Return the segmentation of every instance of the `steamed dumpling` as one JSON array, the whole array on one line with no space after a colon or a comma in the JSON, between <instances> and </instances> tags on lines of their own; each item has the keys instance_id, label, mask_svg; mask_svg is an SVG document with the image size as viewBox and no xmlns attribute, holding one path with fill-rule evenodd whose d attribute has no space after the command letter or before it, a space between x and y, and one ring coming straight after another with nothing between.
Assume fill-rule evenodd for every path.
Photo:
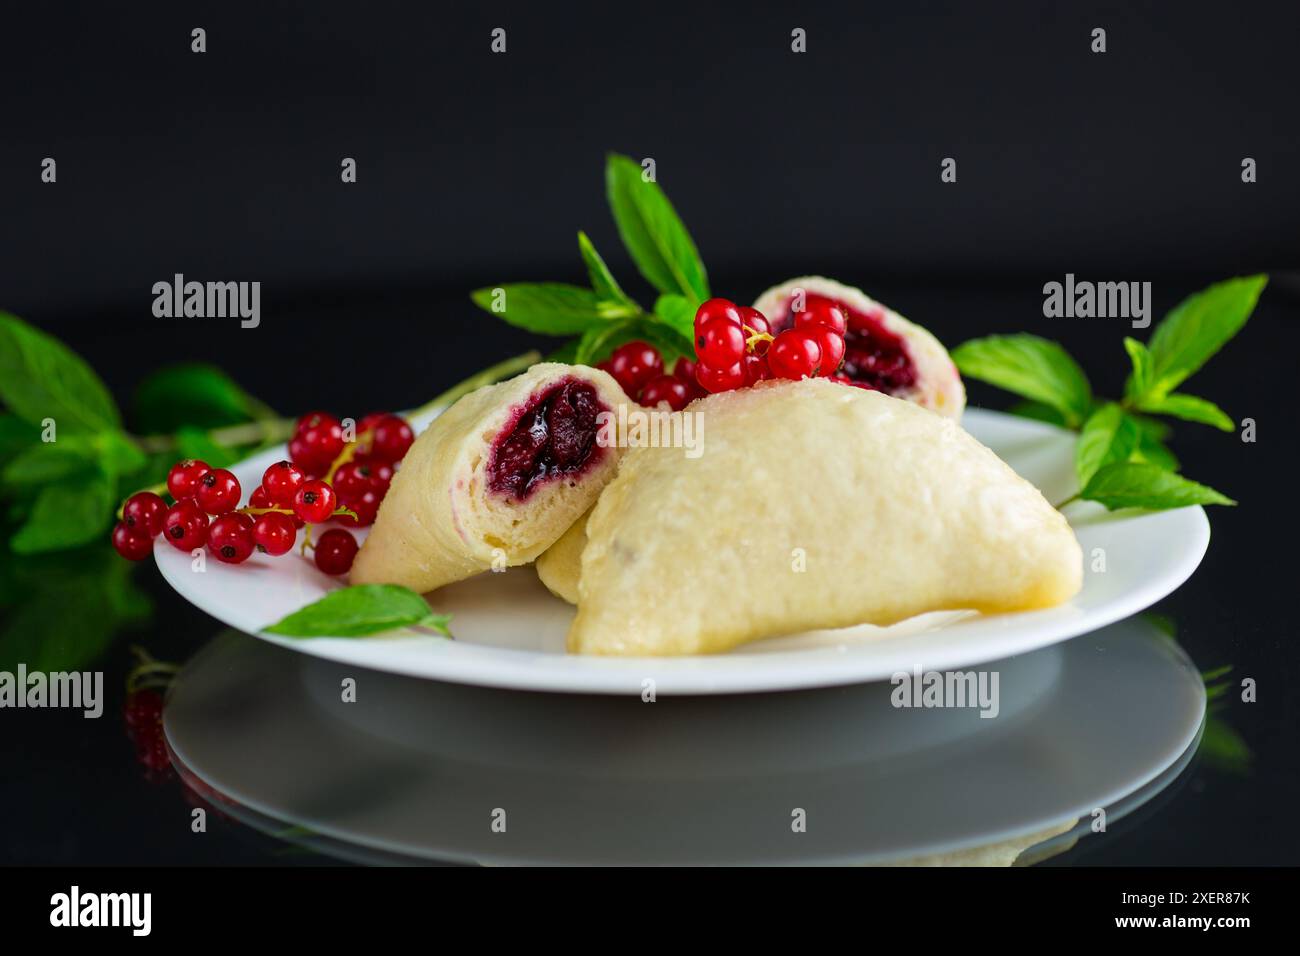
<instances>
[{"instance_id":1,"label":"steamed dumpling","mask_svg":"<svg viewBox=\"0 0 1300 956\"><path fill-rule=\"evenodd\" d=\"M577 604L578 590L577 584L581 568L581 557L587 541L586 524L590 514L590 510L575 522L557 541L538 557L534 566L538 577L551 593L571 604Z\"/></svg>"},{"instance_id":2,"label":"steamed dumpling","mask_svg":"<svg viewBox=\"0 0 1300 956\"><path fill-rule=\"evenodd\" d=\"M571 652L618 655L672 655L720 652L747 641L788 633L866 623L884 625L934 610L1018 611L1067 602L1081 587L1081 550L1068 523L1030 484L951 420L887 395L817 379L770 383L707 397L691 407L704 415L702 455L692 460L671 448L631 448L587 521L578 590L578 612L567 638Z\"/></svg>"},{"instance_id":3,"label":"steamed dumpling","mask_svg":"<svg viewBox=\"0 0 1300 956\"><path fill-rule=\"evenodd\" d=\"M609 374L589 367L545 363L511 380L482 388L462 398L430 425L409 450L380 508L375 525L356 557L351 574L351 584L398 583L421 593L493 568L529 563L561 536L591 505L614 472L621 449L614 443L598 441L601 412L609 412L617 422L616 407L629 399Z\"/></svg>"}]
</instances>

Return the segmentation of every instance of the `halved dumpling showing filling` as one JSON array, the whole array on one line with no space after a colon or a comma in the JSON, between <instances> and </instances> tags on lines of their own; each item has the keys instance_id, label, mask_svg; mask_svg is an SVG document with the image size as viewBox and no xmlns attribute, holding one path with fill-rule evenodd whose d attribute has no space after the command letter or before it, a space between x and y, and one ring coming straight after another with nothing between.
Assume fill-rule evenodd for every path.
<instances>
[{"instance_id":1,"label":"halved dumpling showing filling","mask_svg":"<svg viewBox=\"0 0 1300 956\"><path fill-rule=\"evenodd\" d=\"M599 441L603 412L611 413L608 438L618 420L617 407L630 401L611 375L593 368L545 363L516 378L478 390L462 398L429 426L408 452L379 511L374 528L358 554L352 569L352 584L394 583L424 592L495 567L526 565L552 544L590 507L615 471L621 443Z\"/></svg>"},{"instance_id":2,"label":"halved dumpling showing filling","mask_svg":"<svg viewBox=\"0 0 1300 956\"><path fill-rule=\"evenodd\" d=\"M943 345L930 332L871 299L860 290L822 277L810 276L790 280L765 291L753 305L769 319L774 333L792 326L801 295L804 310L819 300L828 300L843 309L848 325L845 340L845 358L840 372L857 384L926 407L948 417L959 418L966 402L961 377Z\"/></svg>"}]
</instances>

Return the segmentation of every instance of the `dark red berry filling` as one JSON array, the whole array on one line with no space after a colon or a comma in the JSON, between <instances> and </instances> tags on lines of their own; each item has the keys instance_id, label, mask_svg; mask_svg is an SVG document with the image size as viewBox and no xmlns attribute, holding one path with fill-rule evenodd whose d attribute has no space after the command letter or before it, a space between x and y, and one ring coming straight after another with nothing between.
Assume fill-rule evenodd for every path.
<instances>
[{"instance_id":1,"label":"dark red berry filling","mask_svg":"<svg viewBox=\"0 0 1300 956\"><path fill-rule=\"evenodd\" d=\"M805 304L808 309L821 302L837 305L845 314L848 326L844 337L845 351L841 373L854 381L891 395L908 390L916 385L917 371L903 338L885 328L883 312L868 312L859 310L840 300L808 293ZM773 332L780 331L793 326L789 299L773 322Z\"/></svg>"},{"instance_id":2,"label":"dark red berry filling","mask_svg":"<svg viewBox=\"0 0 1300 956\"><path fill-rule=\"evenodd\" d=\"M493 492L524 501L538 487L550 479L579 473L604 452L596 443L598 413L608 410L598 398L594 386L577 379L567 379L531 397L518 411L507 431L495 444L488 467L488 486Z\"/></svg>"}]
</instances>

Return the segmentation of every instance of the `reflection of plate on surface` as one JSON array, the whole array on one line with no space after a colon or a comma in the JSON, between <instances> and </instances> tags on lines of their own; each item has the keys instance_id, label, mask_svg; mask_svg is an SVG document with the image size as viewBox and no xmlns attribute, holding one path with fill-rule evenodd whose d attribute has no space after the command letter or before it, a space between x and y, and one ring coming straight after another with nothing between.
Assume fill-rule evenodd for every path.
<instances>
[{"instance_id":1,"label":"reflection of plate on surface","mask_svg":"<svg viewBox=\"0 0 1300 956\"><path fill-rule=\"evenodd\" d=\"M738 697L622 698L528 694L416 680L307 658L235 633L218 638L187 664L173 687L165 713L166 736L183 770L263 819L358 848L352 856L490 863L867 863L952 852L1027 837L1112 806L1171 767L1195 740L1205 709L1203 681L1181 650L1146 623L1131 620L1079 639L990 665L999 674L1000 716L983 720L976 710L895 709L889 683ZM796 807L807 812L807 832L794 834L790 824ZM343 678L356 679L356 703L340 701ZM506 832L490 827L497 808L505 812Z\"/></svg>"},{"instance_id":2,"label":"reflection of plate on surface","mask_svg":"<svg viewBox=\"0 0 1300 956\"><path fill-rule=\"evenodd\" d=\"M644 680L652 678L660 694L725 693L802 688L886 679L898 671L951 669L1033 650L1128 617L1174 590L1197 568L1209 540L1209 525L1200 507L1149 514L1106 512L1085 502L1066 509L1085 553L1084 589L1070 604L1048 610L1006 615L932 614L883 629L867 626L781 638L743 646L726 655L688 658L590 658L564 654L564 640L573 610L542 588L530 566L486 575L442 589L433 597L436 610L454 613L455 642L432 637L300 640L263 636L300 652L358 666L413 676L489 686L551 691L640 694ZM336 583L296 556L278 558L256 555L239 567L209 561L203 574L193 572L190 558L158 539L154 553L164 577L185 598L224 623L251 634L321 596ZM1055 502L1073 491L1073 437L1051 426L998 413L970 410L962 424ZM276 448L233 468L246 489L256 486L265 467L284 455Z\"/></svg>"}]
</instances>

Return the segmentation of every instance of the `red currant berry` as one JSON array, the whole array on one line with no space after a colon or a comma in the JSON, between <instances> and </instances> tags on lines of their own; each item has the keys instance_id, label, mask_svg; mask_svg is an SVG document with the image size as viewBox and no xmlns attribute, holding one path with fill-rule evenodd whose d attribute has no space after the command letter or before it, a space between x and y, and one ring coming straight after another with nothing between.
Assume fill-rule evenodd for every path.
<instances>
[{"instance_id":1,"label":"red currant berry","mask_svg":"<svg viewBox=\"0 0 1300 956\"><path fill-rule=\"evenodd\" d=\"M354 440L360 440L363 435L373 430L377 423L382 419L389 417L391 413L383 412L372 412L363 417L356 425L354 435Z\"/></svg>"},{"instance_id":2,"label":"red currant berry","mask_svg":"<svg viewBox=\"0 0 1300 956\"><path fill-rule=\"evenodd\" d=\"M821 363L818 375L822 377L828 377L836 373L840 367L845 353L845 341L842 335L827 327L811 327L806 330L815 338L820 348L821 354Z\"/></svg>"},{"instance_id":3,"label":"red currant berry","mask_svg":"<svg viewBox=\"0 0 1300 956\"><path fill-rule=\"evenodd\" d=\"M256 516L253 525L253 541L259 549L273 556L281 555L292 549L296 538L296 530L294 522L290 516L276 512L269 512Z\"/></svg>"},{"instance_id":4,"label":"red currant berry","mask_svg":"<svg viewBox=\"0 0 1300 956\"><path fill-rule=\"evenodd\" d=\"M259 485L251 494L249 500L248 507L253 508L273 508L278 506L271 501L264 486Z\"/></svg>"},{"instance_id":5,"label":"red currant berry","mask_svg":"<svg viewBox=\"0 0 1300 956\"><path fill-rule=\"evenodd\" d=\"M414 441L414 434L409 424L398 416L388 415L380 418L372 427L372 435L367 447L366 456L375 460L390 463L402 460Z\"/></svg>"},{"instance_id":6,"label":"red currant berry","mask_svg":"<svg viewBox=\"0 0 1300 956\"><path fill-rule=\"evenodd\" d=\"M775 377L795 380L816 375L821 361L821 348L813 334L805 329L789 329L777 336L772 344L767 357L769 366Z\"/></svg>"},{"instance_id":7,"label":"red currant berry","mask_svg":"<svg viewBox=\"0 0 1300 956\"><path fill-rule=\"evenodd\" d=\"M317 476L325 473L332 463L333 459L326 461L317 458L301 436L296 436L288 442L288 452L291 463L307 476Z\"/></svg>"},{"instance_id":8,"label":"red currant berry","mask_svg":"<svg viewBox=\"0 0 1300 956\"><path fill-rule=\"evenodd\" d=\"M306 478L302 471L289 461L282 460L268 467L263 475L261 487L267 500L274 506L292 508L293 496Z\"/></svg>"},{"instance_id":9,"label":"red currant berry","mask_svg":"<svg viewBox=\"0 0 1300 956\"><path fill-rule=\"evenodd\" d=\"M124 558L131 561L139 561L149 556L153 549L153 540L145 531L132 528L123 521L116 524L112 533L112 544L116 551Z\"/></svg>"},{"instance_id":10,"label":"red currant berry","mask_svg":"<svg viewBox=\"0 0 1300 956\"><path fill-rule=\"evenodd\" d=\"M327 520L335 509L337 501L336 491L326 482L318 479L311 479L304 482L295 494L292 507L297 517L307 523L319 523Z\"/></svg>"},{"instance_id":11,"label":"red currant berry","mask_svg":"<svg viewBox=\"0 0 1300 956\"><path fill-rule=\"evenodd\" d=\"M362 494L371 489L372 472L369 465L365 460L348 462L338 468L332 480L332 485L339 498L344 501Z\"/></svg>"},{"instance_id":12,"label":"red currant berry","mask_svg":"<svg viewBox=\"0 0 1300 956\"><path fill-rule=\"evenodd\" d=\"M204 475L199 481L195 497L197 504L208 514L225 514L238 507L242 494L240 483L233 473L225 469L215 469Z\"/></svg>"},{"instance_id":13,"label":"red currant berry","mask_svg":"<svg viewBox=\"0 0 1300 956\"><path fill-rule=\"evenodd\" d=\"M164 535L170 544L179 550L189 552L205 543L208 535L209 517L190 497L178 501L169 508L164 520Z\"/></svg>"},{"instance_id":14,"label":"red currant berry","mask_svg":"<svg viewBox=\"0 0 1300 956\"><path fill-rule=\"evenodd\" d=\"M740 326L726 320L713 319L699 326L695 341L695 348L699 363L717 368L726 368L738 363L745 354L746 336Z\"/></svg>"},{"instance_id":15,"label":"red currant berry","mask_svg":"<svg viewBox=\"0 0 1300 956\"><path fill-rule=\"evenodd\" d=\"M751 354L746 356L742 363L744 371L744 386L752 386L761 381L772 378L772 374L765 357L757 354Z\"/></svg>"},{"instance_id":16,"label":"red currant berry","mask_svg":"<svg viewBox=\"0 0 1300 956\"><path fill-rule=\"evenodd\" d=\"M708 393L699 385L697 378L697 363L683 356L677 360L674 366L673 374L686 386L691 401Z\"/></svg>"},{"instance_id":17,"label":"red currant berry","mask_svg":"<svg viewBox=\"0 0 1300 956\"><path fill-rule=\"evenodd\" d=\"M343 449L345 443L340 422L332 416L325 413L316 412L304 417L298 421L296 438L301 439L301 446L309 460L315 463L323 462L326 468L331 464Z\"/></svg>"},{"instance_id":18,"label":"red currant berry","mask_svg":"<svg viewBox=\"0 0 1300 956\"><path fill-rule=\"evenodd\" d=\"M161 533L167 505L160 496L152 492L141 491L128 498L123 507L123 523L132 530L151 537Z\"/></svg>"},{"instance_id":19,"label":"red currant berry","mask_svg":"<svg viewBox=\"0 0 1300 956\"><path fill-rule=\"evenodd\" d=\"M673 375L662 375L650 381L642 390L639 400L639 404L655 409L662 402L667 402L671 411L680 411L689 403L691 396L686 384Z\"/></svg>"},{"instance_id":20,"label":"red currant berry","mask_svg":"<svg viewBox=\"0 0 1300 956\"><path fill-rule=\"evenodd\" d=\"M737 305L729 300L719 298L713 298L702 303L697 310L694 322L695 331L697 335L703 325L715 319L722 319L737 325L741 325L741 313Z\"/></svg>"},{"instance_id":21,"label":"red currant berry","mask_svg":"<svg viewBox=\"0 0 1300 956\"><path fill-rule=\"evenodd\" d=\"M207 547L214 557L225 563L237 564L246 560L254 551L254 521L250 516L240 513L222 514L214 520L209 529Z\"/></svg>"},{"instance_id":22,"label":"red currant berry","mask_svg":"<svg viewBox=\"0 0 1300 956\"><path fill-rule=\"evenodd\" d=\"M188 459L175 463L170 470L167 479L168 491L176 501L192 497L197 493L198 481L211 469L206 463L199 460Z\"/></svg>"},{"instance_id":23,"label":"red currant berry","mask_svg":"<svg viewBox=\"0 0 1300 956\"><path fill-rule=\"evenodd\" d=\"M738 362L733 365L725 368L717 368L707 365L699 364L696 371L697 381L707 392L714 393L727 391L741 387L745 382L745 376L742 364Z\"/></svg>"},{"instance_id":24,"label":"red currant berry","mask_svg":"<svg viewBox=\"0 0 1300 956\"><path fill-rule=\"evenodd\" d=\"M766 317L756 309L745 307L740 310L748 348L748 341L751 336L758 335L770 334L771 329L770 323ZM770 344L768 340L759 338L753 343L752 350L754 354L764 355Z\"/></svg>"},{"instance_id":25,"label":"red currant berry","mask_svg":"<svg viewBox=\"0 0 1300 956\"><path fill-rule=\"evenodd\" d=\"M846 332L848 325L846 312L833 301L822 297L810 297L806 303L806 310L795 315L793 324L794 328L802 328L821 327L830 329L842 337Z\"/></svg>"},{"instance_id":26,"label":"red currant berry","mask_svg":"<svg viewBox=\"0 0 1300 956\"><path fill-rule=\"evenodd\" d=\"M361 494L345 501L341 500L342 505L357 514L355 518L349 515L339 515L336 520L342 525L349 527L361 527L373 524L383 497L382 493L371 490L367 490Z\"/></svg>"},{"instance_id":27,"label":"red currant berry","mask_svg":"<svg viewBox=\"0 0 1300 956\"><path fill-rule=\"evenodd\" d=\"M333 529L324 533L316 543L314 549L314 559L318 568L326 574L337 575L346 573L351 567L359 546L354 537L347 531L340 529Z\"/></svg>"},{"instance_id":28,"label":"red currant berry","mask_svg":"<svg viewBox=\"0 0 1300 956\"><path fill-rule=\"evenodd\" d=\"M661 355L652 345L636 339L621 346L613 352L610 358L611 373L628 395L637 395L648 381L663 373L663 360Z\"/></svg>"}]
</instances>

